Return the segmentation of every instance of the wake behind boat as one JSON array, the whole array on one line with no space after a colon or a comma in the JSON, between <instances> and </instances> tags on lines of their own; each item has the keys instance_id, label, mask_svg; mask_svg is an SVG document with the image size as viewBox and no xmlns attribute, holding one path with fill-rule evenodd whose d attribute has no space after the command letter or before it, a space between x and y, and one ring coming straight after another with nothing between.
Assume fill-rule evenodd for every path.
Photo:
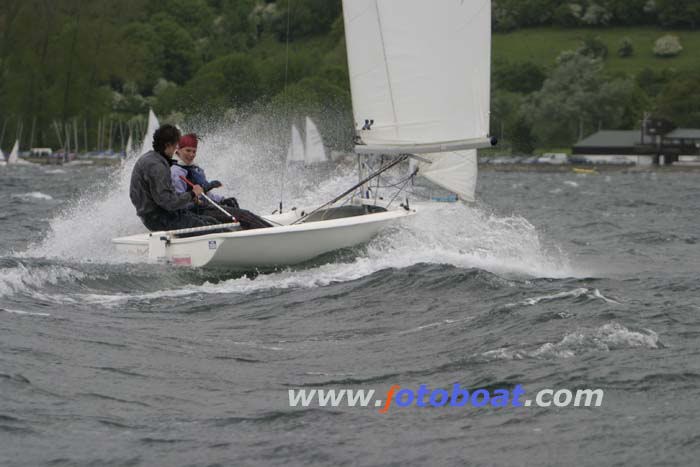
<instances>
[{"instance_id":1,"label":"wake behind boat","mask_svg":"<svg viewBox=\"0 0 700 467\"><path fill-rule=\"evenodd\" d=\"M280 266L305 262L325 253L367 242L385 227L416 213L407 201L393 203L419 174L462 201L473 201L477 176L476 149L496 144L489 134L491 19L490 0L467 2L398 2L394 0L343 1L343 8L354 117L356 122L356 151L359 183L313 211L299 210L262 217L275 226L268 228L243 231L237 223L208 227L141 234L112 240L119 250L158 261L194 266L239 269ZM300 135L294 126L288 160L305 161L311 142L322 149L314 159L325 159L320 134L307 119L307 148L302 147ZM395 191L387 204L379 194L382 174L410 158L416 164L409 176L398 182L384 184ZM221 233L222 226L232 231Z\"/></svg>"}]
</instances>

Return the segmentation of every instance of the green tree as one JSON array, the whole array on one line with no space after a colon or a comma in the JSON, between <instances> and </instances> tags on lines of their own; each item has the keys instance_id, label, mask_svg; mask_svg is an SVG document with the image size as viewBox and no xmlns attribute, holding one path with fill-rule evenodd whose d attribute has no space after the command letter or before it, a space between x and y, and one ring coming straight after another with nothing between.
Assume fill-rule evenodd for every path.
<instances>
[{"instance_id":1,"label":"green tree","mask_svg":"<svg viewBox=\"0 0 700 467\"><path fill-rule=\"evenodd\" d=\"M637 84L648 96L653 97L657 96L663 90L666 85L676 78L676 73L669 69L655 70L647 67L638 73L635 79Z\"/></svg>"},{"instance_id":2,"label":"green tree","mask_svg":"<svg viewBox=\"0 0 700 467\"><path fill-rule=\"evenodd\" d=\"M151 18L152 23L162 51L162 60L161 64L163 72L163 77L178 84L183 84L190 79L199 66L199 57L193 39L186 29L182 27L167 14L160 13Z\"/></svg>"},{"instance_id":3,"label":"green tree","mask_svg":"<svg viewBox=\"0 0 700 467\"><path fill-rule=\"evenodd\" d=\"M163 92L163 98L159 100L160 109L165 112L176 110L192 113L203 112L213 115L220 114L230 108L239 108L249 106L260 96L259 75L254 61L249 55L239 54L230 54L219 58L203 66L192 79L182 88L170 88Z\"/></svg>"},{"instance_id":4,"label":"green tree","mask_svg":"<svg viewBox=\"0 0 700 467\"><path fill-rule=\"evenodd\" d=\"M695 0L655 0L658 11L658 15L659 21L662 26L671 28L676 27L697 28L700 24L700 4Z\"/></svg>"},{"instance_id":5,"label":"green tree","mask_svg":"<svg viewBox=\"0 0 700 467\"><path fill-rule=\"evenodd\" d=\"M603 75L601 61L573 52L564 52L558 59L558 65L544 84L541 90L531 95L529 103L525 107L525 113L530 118L533 133L540 143L548 145L568 145L578 139L581 126L588 131L600 126L613 129L631 127L639 117L646 104L643 94L633 81L625 78L611 78Z\"/></svg>"},{"instance_id":6,"label":"green tree","mask_svg":"<svg viewBox=\"0 0 700 467\"><path fill-rule=\"evenodd\" d=\"M324 34L329 31L342 10L341 0L278 0L269 21L269 29L281 40L286 40L287 27L289 23L290 41L316 34Z\"/></svg>"},{"instance_id":7,"label":"green tree","mask_svg":"<svg viewBox=\"0 0 700 467\"><path fill-rule=\"evenodd\" d=\"M532 129L532 124L526 116L519 114L514 121L509 139L511 143L513 151L517 153L528 154L532 154L535 148L535 138Z\"/></svg>"},{"instance_id":8,"label":"green tree","mask_svg":"<svg viewBox=\"0 0 700 467\"><path fill-rule=\"evenodd\" d=\"M220 8L221 14L213 21L212 40L212 46L217 55L220 55L236 51L241 52L246 50L253 46L257 41L258 37L258 29L261 25L260 15L255 13L257 2L254 0L222 0Z\"/></svg>"},{"instance_id":9,"label":"green tree","mask_svg":"<svg viewBox=\"0 0 700 467\"><path fill-rule=\"evenodd\" d=\"M669 119L675 124L679 126L683 126L696 127L700 121L700 79L696 76L691 75L675 79L670 81L657 98L656 106L657 114Z\"/></svg>"},{"instance_id":10,"label":"green tree","mask_svg":"<svg viewBox=\"0 0 700 467\"><path fill-rule=\"evenodd\" d=\"M541 89L543 83L546 78L546 71L543 67L531 62L517 62L495 61L492 76L496 88L511 92L527 94Z\"/></svg>"}]
</instances>

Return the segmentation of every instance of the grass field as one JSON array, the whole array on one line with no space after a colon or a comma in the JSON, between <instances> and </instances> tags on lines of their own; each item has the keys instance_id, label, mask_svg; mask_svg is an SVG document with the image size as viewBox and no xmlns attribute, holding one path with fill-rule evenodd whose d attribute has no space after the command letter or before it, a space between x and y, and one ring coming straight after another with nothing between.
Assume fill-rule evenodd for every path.
<instances>
[{"instance_id":1,"label":"grass field","mask_svg":"<svg viewBox=\"0 0 700 467\"><path fill-rule=\"evenodd\" d=\"M574 50L580 47L584 38L590 35L597 36L608 46L609 54L605 62L606 71L615 72L623 72L632 75L647 67L656 70L667 68L673 68L679 71L700 70L700 31L681 30L671 31L653 27L618 27L605 29L577 29L543 28L522 29L509 33L495 33L493 37L493 56L495 60L501 59L513 62L529 61L548 67L553 66L555 58L564 50ZM656 39L667 34L678 36L684 49L676 58L661 58L654 56L653 49ZM617 54L620 42L623 37L629 38L634 48L634 54L627 58L620 58Z\"/></svg>"}]
</instances>

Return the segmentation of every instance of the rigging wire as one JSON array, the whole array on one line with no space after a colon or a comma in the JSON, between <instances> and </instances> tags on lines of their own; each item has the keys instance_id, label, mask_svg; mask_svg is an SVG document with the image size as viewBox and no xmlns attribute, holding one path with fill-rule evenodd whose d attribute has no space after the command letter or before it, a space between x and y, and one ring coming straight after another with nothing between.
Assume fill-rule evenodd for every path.
<instances>
[{"instance_id":1,"label":"rigging wire","mask_svg":"<svg viewBox=\"0 0 700 467\"><path fill-rule=\"evenodd\" d=\"M290 29L290 8L291 0L287 0L287 13L286 36L285 70L284 77L284 90L286 93L288 81L289 59ZM285 183L287 176L288 163L285 155L284 166L282 173L280 192L279 213L282 214L285 191ZM287 111L287 116L291 115L290 105L290 101L287 97L286 101Z\"/></svg>"}]
</instances>

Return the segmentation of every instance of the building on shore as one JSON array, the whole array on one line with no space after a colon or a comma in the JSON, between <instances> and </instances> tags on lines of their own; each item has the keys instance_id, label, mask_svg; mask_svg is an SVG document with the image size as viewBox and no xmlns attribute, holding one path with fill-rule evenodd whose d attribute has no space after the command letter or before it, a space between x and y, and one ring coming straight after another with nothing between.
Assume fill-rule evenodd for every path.
<instances>
[{"instance_id":1,"label":"building on shore","mask_svg":"<svg viewBox=\"0 0 700 467\"><path fill-rule=\"evenodd\" d=\"M665 165L672 164L685 165L700 164L700 129L675 128L664 120L645 119L640 130L601 130L579 141L573 146L571 159L575 162L648 165L655 164Z\"/></svg>"}]
</instances>

